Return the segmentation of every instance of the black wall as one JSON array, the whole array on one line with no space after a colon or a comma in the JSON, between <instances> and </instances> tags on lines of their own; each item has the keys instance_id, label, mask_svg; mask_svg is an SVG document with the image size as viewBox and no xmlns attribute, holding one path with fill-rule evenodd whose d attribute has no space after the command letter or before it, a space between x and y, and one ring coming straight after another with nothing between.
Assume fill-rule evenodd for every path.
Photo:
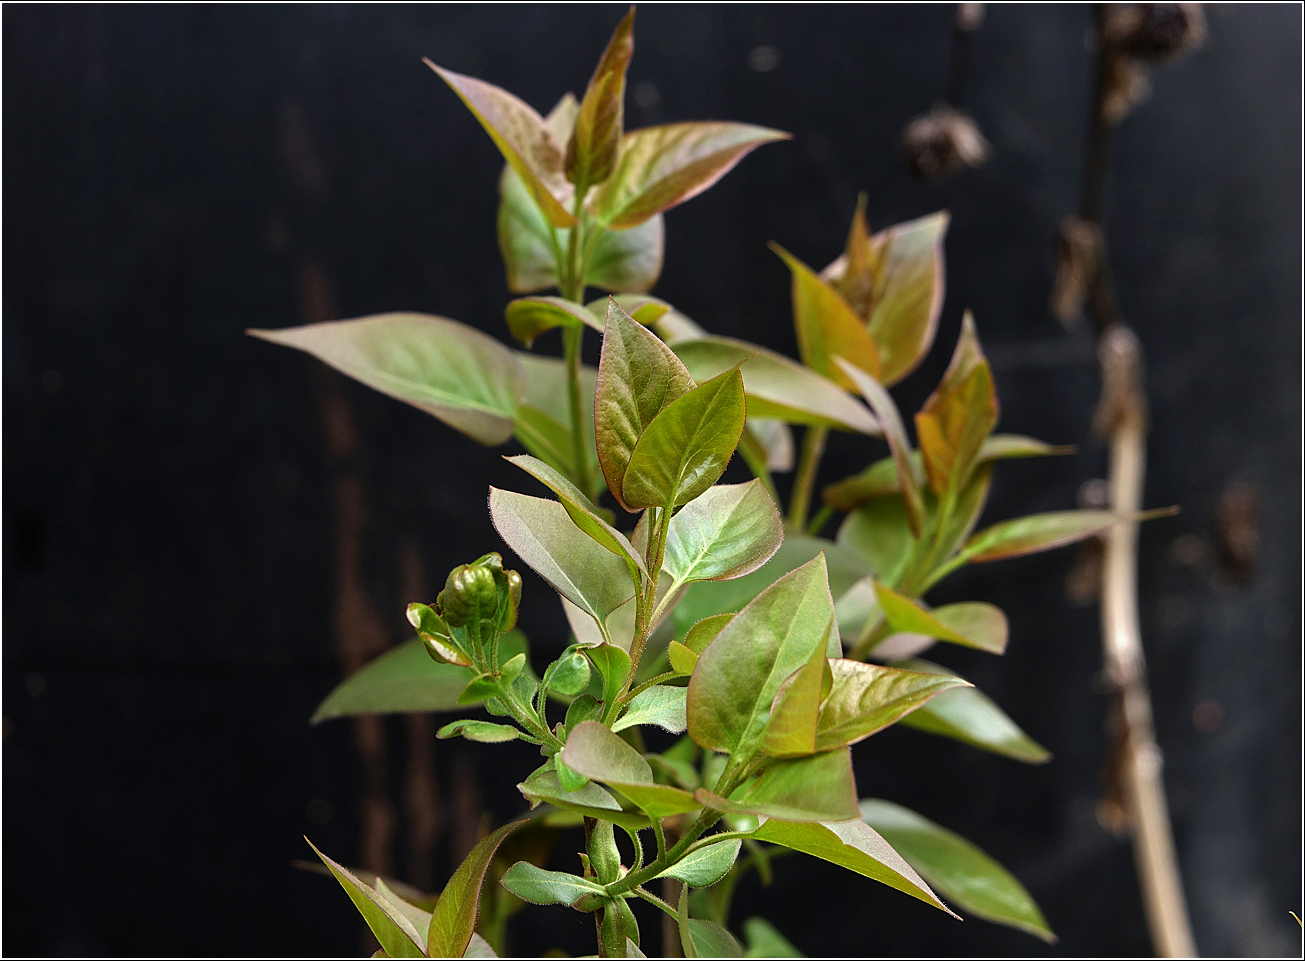
<instances>
[{"instance_id":1,"label":"black wall","mask_svg":"<svg viewBox=\"0 0 1305 961\"><path fill-rule=\"evenodd\" d=\"M306 834L341 861L358 862L363 774L349 721L310 728L305 719L340 676L333 632L341 477L359 477L367 511L357 566L388 642L405 637L403 577L437 586L450 566L500 546L482 504L488 483L521 484L510 467L429 417L350 383L341 389L360 442L343 458L328 451L320 410L337 386L312 359L244 337L243 330L404 308L448 315L503 337L506 292L493 229L499 159L485 134L419 58L500 83L541 109L584 85L620 6L9 7L3 11L4 331L4 952L9 954L342 954L363 943L354 910L330 880L292 869ZM1218 6L1205 49L1154 74L1154 95L1118 128L1107 220L1122 308L1146 346L1151 419L1147 505L1182 504L1180 517L1146 524L1142 536L1143 623L1177 841L1199 946L1204 954L1296 954L1301 901L1300 408L1300 8ZM974 43L968 104L994 148L988 165L929 187L908 179L896 152L901 127L942 92L952 7L647 6L639 15L632 126L682 119L742 119L793 131L794 142L762 148L710 192L668 215L666 272L656 292L711 329L795 354L784 266L764 247L773 238L817 266L838 253L858 189L866 189L874 227L948 207L948 294L936 350L897 393L911 411L936 383L969 306L993 361L1007 430L1080 446L1073 458L1001 465L987 518L1073 506L1080 484L1104 473L1104 448L1089 432L1100 383L1090 334L1064 332L1048 314L1055 226L1076 208L1091 74L1087 7L993 6ZM896 892L797 857L770 889L746 882L734 918L762 912L809 954L1135 954L1149 949L1130 852L1094 819L1106 749L1096 610L1065 599L1073 549L965 572L936 591L935 599L991 599L1010 614L1013 641L1005 659L945 652L1056 757L1034 769L910 731L888 731L856 749L861 793L901 801L977 842L1024 880L1063 939L1056 948L975 919L960 925ZM429 747L442 806L434 875L442 880L483 799L501 820L521 808L511 785L532 767L531 752L442 742ZM1249 484L1259 499L1258 562L1240 585L1218 561L1214 514L1232 483ZM398 718L384 722L397 874L420 877L405 845L410 729ZM574 913L534 908L517 919L518 945L592 951L592 927ZM555 603L537 580L528 582L524 625L542 655L564 643ZM883 453L864 438L837 437L821 477L835 480ZM748 53L765 44L781 54L775 70L752 70Z\"/></svg>"}]
</instances>

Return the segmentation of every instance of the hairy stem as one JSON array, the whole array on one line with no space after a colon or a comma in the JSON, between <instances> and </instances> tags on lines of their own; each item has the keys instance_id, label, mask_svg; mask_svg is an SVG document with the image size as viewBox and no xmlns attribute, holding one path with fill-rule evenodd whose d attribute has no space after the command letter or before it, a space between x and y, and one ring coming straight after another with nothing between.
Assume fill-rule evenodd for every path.
<instances>
[{"instance_id":1,"label":"hairy stem","mask_svg":"<svg viewBox=\"0 0 1305 961\"><path fill-rule=\"evenodd\" d=\"M799 532L805 527L815 480L828 435L829 428L825 426L807 426L804 436L802 451L795 479L789 507L789 526L791 530Z\"/></svg>"}]
</instances>

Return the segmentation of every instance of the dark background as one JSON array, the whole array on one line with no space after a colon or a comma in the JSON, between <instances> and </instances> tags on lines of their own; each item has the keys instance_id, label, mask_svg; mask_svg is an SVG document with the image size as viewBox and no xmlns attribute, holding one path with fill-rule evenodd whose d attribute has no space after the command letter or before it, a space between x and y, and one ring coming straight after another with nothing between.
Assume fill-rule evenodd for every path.
<instances>
[{"instance_id":1,"label":"dark background","mask_svg":"<svg viewBox=\"0 0 1305 961\"><path fill-rule=\"evenodd\" d=\"M429 741L429 721L305 723L347 662L405 638L404 603L433 595L449 567L500 545L483 508L486 485L523 483L498 457L416 411L328 374L312 359L244 337L242 330L406 308L451 316L503 337L506 292L493 229L499 158L479 127L419 58L500 83L542 110L584 83L622 7L6 7L3 12L4 94L4 951L9 954L342 954L362 947L361 921L332 881L291 868L312 840L347 864L380 856L398 876L437 885L475 837L482 801L500 822L522 807L511 785L534 765L528 750ZM1300 342L1300 8L1217 6L1204 50L1155 72L1153 96L1118 128L1106 218L1122 309L1145 343L1152 414L1146 504L1182 504L1181 516L1144 525L1141 564L1143 626L1176 837L1198 943L1204 954L1297 954L1301 900ZM1092 76L1088 7L993 6L974 43L968 105L994 147L988 165L927 187L909 179L897 154L900 129L943 91L952 7L648 6L640 11L627 122L735 118L794 131L794 142L762 148L709 193L668 214L666 270L656 292L711 329L794 354L785 268L764 246L773 238L818 267L838 254L858 189L867 189L872 227L948 207L948 292L936 350L896 394L913 411L942 373L965 307L973 307L995 370L1006 430L1080 446L1075 457L1000 465L987 519L1072 506L1081 484L1104 473L1104 448L1089 432L1100 382L1090 333L1065 333L1047 311L1056 224L1076 208ZM899 801L973 839L1022 878L1063 940L1055 947L975 919L960 925L897 893L824 864L795 857L770 889L746 881L733 920L762 912L809 954L1134 954L1150 950L1129 848L1095 821L1106 749L1096 608L1067 600L1070 550L964 571L932 597L990 599L1009 612L1013 639L1004 660L952 649L938 655L985 688L1056 759L1036 769L911 731L887 731L856 750L861 793ZM1217 559L1216 506L1236 482L1259 497L1258 561L1243 583ZM530 909L513 923L519 947L592 951L589 919L557 909ZM564 643L556 604L537 580L528 582L524 626L542 655ZM876 441L838 436L821 475L831 481L882 455Z\"/></svg>"}]
</instances>

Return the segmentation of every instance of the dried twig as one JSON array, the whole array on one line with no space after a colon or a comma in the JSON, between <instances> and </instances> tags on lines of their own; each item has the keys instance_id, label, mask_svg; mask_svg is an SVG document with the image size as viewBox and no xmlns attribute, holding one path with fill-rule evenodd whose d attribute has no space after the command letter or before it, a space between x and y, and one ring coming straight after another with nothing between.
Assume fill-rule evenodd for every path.
<instances>
[{"instance_id":1,"label":"dried twig","mask_svg":"<svg viewBox=\"0 0 1305 961\"><path fill-rule=\"evenodd\" d=\"M1118 313L1101 226L1111 127L1139 97L1141 87L1127 78L1140 71L1140 59L1157 59L1153 33L1167 39L1166 53L1177 52L1198 41L1199 14L1186 5L1139 5L1129 9L1103 4L1098 7L1098 78L1092 110L1081 210L1062 230L1060 268L1052 307L1064 321L1077 315L1085 299L1091 307L1099 331L1103 392L1093 427L1109 441L1109 503L1122 516L1135 516L1140 509L1144 484L1147 411L1142 381L1142 345ZM1166 958L1196 954L1175 853L1161 772L1162 758L1155 740L1137 605L1137 523L1122 520L1105 535L1101 600L1103 656L1106 677L1111 687L1112 769L1106 781L1117 784L1123 824L1131 830L1145 910L1155 950ZM1186 27L1182 44L1157 27L1172 27L1175 21Z\"/></svg>"}]
</instances>

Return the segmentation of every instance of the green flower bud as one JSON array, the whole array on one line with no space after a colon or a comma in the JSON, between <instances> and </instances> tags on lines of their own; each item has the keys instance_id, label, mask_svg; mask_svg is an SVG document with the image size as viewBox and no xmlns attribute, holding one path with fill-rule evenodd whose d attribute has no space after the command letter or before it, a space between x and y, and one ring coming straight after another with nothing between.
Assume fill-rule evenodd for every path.
<instances>
[{"instance_id":1,"label":"green flower bud","mask_svg":"<svg viewBox=\"0 0 1305 961\"><path fill-rule=\"evenodd\" d=\"M497 588L493 571L477 564L455 567L448 576L444 589L437 598L437 603L445 621L451 627L463 627L474 618L492 617L497 607Z\"/></svg>"}]
</instances>

